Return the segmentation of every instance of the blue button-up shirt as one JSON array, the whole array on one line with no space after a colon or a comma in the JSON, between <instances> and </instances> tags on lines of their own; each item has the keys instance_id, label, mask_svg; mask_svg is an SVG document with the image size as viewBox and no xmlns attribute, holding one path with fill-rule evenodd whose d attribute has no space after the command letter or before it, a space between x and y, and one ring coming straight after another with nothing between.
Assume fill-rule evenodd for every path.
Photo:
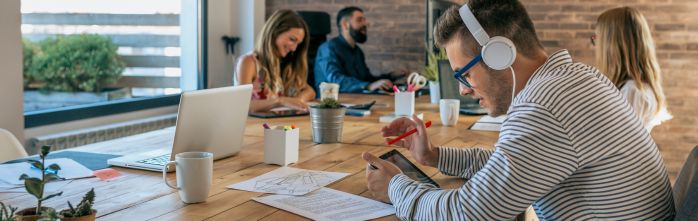
<instances>
[{"instance_id":1,"label":"blue button-up shirt","mask_svg":"<svg viewBox=\"0 0 698 221\"><path fill-rule=\"evenodd\" d=\"M325 82L340 84L340 92L347 93L359 93L363 92L369 84L380 79L389 78L387 74L380 77L372 75L366 64L363 51L357 46L352 48L341 35L322 44L318 49L314 67L315 84L315 88L318 88L320 83Z\"/></svg>"}]
</instances>

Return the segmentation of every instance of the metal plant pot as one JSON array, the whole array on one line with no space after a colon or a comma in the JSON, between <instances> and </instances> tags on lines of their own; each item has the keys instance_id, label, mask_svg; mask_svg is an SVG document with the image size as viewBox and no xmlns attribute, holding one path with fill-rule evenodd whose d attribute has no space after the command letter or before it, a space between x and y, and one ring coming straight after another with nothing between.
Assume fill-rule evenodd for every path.
<instances>
[{"instance_id":1,"label":"metal plant pot","mask_svg":"<svg viewBox=\"0 0 698 221\"><path fill-rule=\"evenodd\" d=\"M346 109L344 108L318 108L310 107L310 114L312 129L312 135L314 143L337 143L341 142L342 131L344 118Z\"/></svg>"}]
</instances>

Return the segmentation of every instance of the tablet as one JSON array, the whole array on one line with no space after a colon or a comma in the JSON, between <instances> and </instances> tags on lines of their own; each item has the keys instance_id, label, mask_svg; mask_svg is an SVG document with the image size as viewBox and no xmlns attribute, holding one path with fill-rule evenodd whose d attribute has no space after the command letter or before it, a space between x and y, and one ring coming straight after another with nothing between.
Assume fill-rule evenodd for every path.
<instances>
[{"instance_id":1,"label":"tablet","mask_svg":"<svg viewBox=\"0 0 698 221\"><path fill-rule=\"evenodd\" d=\"M439 188L439 185L427 175L412 163L403 155L395 149L394 149L380 156L380 158L388 161L393 163L400 168L403 173L412 179L419 182L424 183L428 183L433 185Z\"/></svg>"},{"instance_id":2,"label":"tablet","mask_svg":"<svg viewBox=\"0 0 698 221\"><path fill-rule=\"evenodd\" d=\"M279 107L281 108L274 108L267 112L251 112L247 115L260 118L276 118L283 117L302 116L307 115L310 113L307 111L302 111L284 107Z\"/></svg>"}]
</instances>

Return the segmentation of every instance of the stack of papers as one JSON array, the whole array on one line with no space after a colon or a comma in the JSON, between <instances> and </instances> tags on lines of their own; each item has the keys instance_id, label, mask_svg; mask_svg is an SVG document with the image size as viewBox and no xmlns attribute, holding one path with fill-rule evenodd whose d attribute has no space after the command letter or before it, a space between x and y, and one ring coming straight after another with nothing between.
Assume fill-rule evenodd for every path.
<instances>
[{"instance_id":1,"label":"stack of papers","mask_svg":"<svg viewBox=\"0 0 698 221\"><path fill-rule=\"evenodd\" d=\"M263 197L255 198L253 200L291 212L315 220L363 220L372 219L394 214L394 208L390 205L370 199L323 187L347 176L348 173L329 172L309 170L286 167L282 167L252 179L239 183L227 186L229 188L250 191L277 194Z\"/></svg>"},{"instance_id":2,"label":"stack of papers","mask_svg":"<svg viewBox=\"0 0 698 221\"><path fill-rule=\"evenodd\" d=\"M507 116L503 115L498 117L491 117L486 115L482 117L470 127L470 130L487 131L500 131L503 123Z\"/></svg>"},{"instance_id":3,"label":"stack of papers","mask_svg":"<svg viewBox=\"0 0 698 221\"><path fill-rule=\"evenodd\" d=\"M24 181L19 179L22 174L26 174L32 177L41 177L41 170L34 168L27 162L20 162L22 163L4 164L0 164L0 192L25 192L24 185ZM48 159L45 161L45 165L58 164L61 168L57 175L67 180L65 181L55 181L47 184L45 191L46 193L57 192L64 186L71 182L69 180L88 177L93 177L93 171L80 164L73 160L65 158L58 158L56 159Z\"/></svg>"}]
</instances>

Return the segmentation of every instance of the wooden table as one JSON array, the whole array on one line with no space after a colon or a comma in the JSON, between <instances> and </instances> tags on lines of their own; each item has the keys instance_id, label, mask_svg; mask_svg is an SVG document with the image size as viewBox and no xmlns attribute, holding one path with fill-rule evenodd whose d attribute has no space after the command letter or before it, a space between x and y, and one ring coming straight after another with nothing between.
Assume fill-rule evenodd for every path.
<instances>
[{"instance_id":1,"label":"wooden table","mask_svg":"<svg viewBox=\"0 0 698 221\"><path fill-rule=\"evenodd\" d=\"M44 205L60 209L67 208L66 200L77 203L90 188L95 187L97 216L99 220L305 220L306 218L253 201L251 198L263 195L258 193L227 189L225 186L252 178L278 168L278 166L263 164L263 130L261 125L264 121L273 124L296 124L301 128L299 161L291 167L349 173L349 176L328 186L330 188L371 198L366 188L365 163L359 155L366 150L378 156L394 148L386 146L379 130L385 123L378 123L378 117L392 112L393 96L377 95L342 95L341 101L347 103L363 103L373 100L378 101L370 116L364 117L345 116L342 144L313 144L311 134L309 116L271 119L248 118L241 152L235 156L215 161L213 171L213 182L209 197L205 203L195 204L185 204L180 200L177 192L164 185L161 173L114 167L124 175L120 179L106 182L93 178L75 180L64 189L63 195L46 201ZM452 127L446 127L441 124L438 111L438 104L430 104L428 96L417 97L416 112L423 112L425 119L432 120L433 124L428 130L432 143L439 145L462 147L476 147L492 148L498 136L497 132L483 132L466 129L480 117L474 116L460 116L459 123ZM71 150L100 153L121 154L137 153L165 147L171 147L174 135L174 127L80 147ZM10 193L0 193L0 201L22 208L35 206L35 199L28 194ZM434 168L419 166L422 170L429 174L444 188L457 188L464 183L462 179L442 175ZM378 220L396 220L395 215ZM167 176L172 183L174 179L174 172ZM414 162L409 152L401 151Z\"/></svg>"}]
</instances>

